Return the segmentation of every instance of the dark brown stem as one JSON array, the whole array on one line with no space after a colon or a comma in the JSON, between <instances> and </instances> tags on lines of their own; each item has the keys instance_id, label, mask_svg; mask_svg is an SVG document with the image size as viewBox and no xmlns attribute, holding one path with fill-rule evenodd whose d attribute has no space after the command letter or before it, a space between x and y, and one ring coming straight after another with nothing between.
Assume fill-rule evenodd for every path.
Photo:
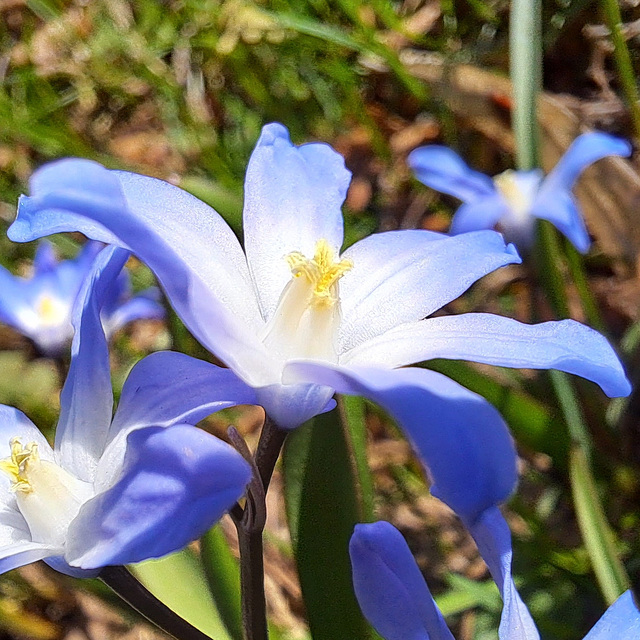
<instances>
[{"instance_id":1,"label":"dark brown stem","mask_svg":"<svg viewBox=\"0 0 640 640\"><path fill-rule=\"evenodd\" d=\"M266 517L265 495L274 469L288 431L280 429L267 415L254 457L254 477L248 488L246 504L243 510L234 507L230 512L238 533L240 556L242 615L245 636L245 640L268 640L268 635L264 586L263 544L262 538Z\"/></svg>"},{"instance_id":2,"label":"dark brown stem","mask_svg":"<svg viewBox=\"0 0 640 640\"><path fill-rule=\"evenodd\" d=\"M170 609L149 591L123 566L104 567L99 574L100 579L126 602L155 625L178 640L211 640L209 636L200 631Z\"/></svg>"}]
</instances>

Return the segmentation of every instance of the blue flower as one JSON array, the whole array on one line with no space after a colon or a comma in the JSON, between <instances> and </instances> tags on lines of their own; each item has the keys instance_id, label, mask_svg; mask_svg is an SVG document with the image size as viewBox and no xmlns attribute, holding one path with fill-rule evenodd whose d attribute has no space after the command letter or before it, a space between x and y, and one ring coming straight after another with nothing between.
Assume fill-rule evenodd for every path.
<instances>
[{"instance_id":1,"label":"blue flower","mask_svg":"<svg viewBox=\"0 0 640 640\"><path fill-rule=\"evenodd\" d=\"M355 593L364 615L385 640L454 640L402 535L389 523L381 521L376 523L356 525L350 544L350 552ZM500 640L537 640L539 635L526 607L519 598L510 575L511 559L511 546L504 520L497 510L489 514L483 526L493 531L493 539L500 541L490 554L484 556L503 596L504 607L499 633ZM583 640L634 640L640 636L640 613L630 591L626 591L608 610ZM481 546L486 532L471 530L478 543L478 535Z\"/></svg>"},{"instance_id":2,"label":"blue flower","mask_svg":"<svg viewBox=\"0 0 640 640\"><path fill-rule=\"evenodd\" d=\"M507 239L525 250L533 243L535 218L547 220L554 224L582 254L590 248L590 240L581 214L572 194L572 188L579 174L589 165L604 157L612 155L627 157L631 154L631 146L627 141L597 132L580 135L572 144L551 172L545 178L540 170L524 171L506 171L492 179L472 169L451 149L436 145L427 146L416 149L409 155L408 162L419 180L429 187L460 199L463 203L454 216L451 227L451 234L494 228L497 223Z\"/></svg>"},{"instance_id":3,"label":"blue flower","mask_svg":"<svg viewBox=\"0 0 640 640\"><path fill-rule=\"evenodd\" d=\"M626 395L631 388L611 347L599 333L571 320L528 325L487 313L428 318L480 278L503 265L521 261L515 252L495 231L482 231L451 237L422 230L395 231L371 235L339 254L344 235L341 208L350 179L341 156L326 144L293 145L284 126L273 124L265 126L248 165L245 190L244 251L231 229L215 211L191 195L160 180L126 172L108 170L91 160L65 159L41 168L31 179L32 196L21 198L17 219L8 231L13 240L26 241L56 232L77 230L92 238L133 250L154 271L173 306L193 334L240 378L255 389L258 401L281 427L290 428L331 407L333 392L363 395L380 404L395 417L429 467L433 493L470 521L511 494L516 480L515 452L511 438L498 412L482 398L440 374L423 369L398 367L433 358L457 358L509 367L556 368L596 381L610 395Z\"/></svg>"},{"instance_id":4,"label":"blue flower","mask_svg":"<svg viewBox=\"0 0 640 640\"><path fill-rule=\"evenodd\" d=\"M227 371L170 351L153 354L136 365L124 385L119 406L112 421L113 400L106 340L99 314L129 253L118 248L107 248L98 257L83 289L74 316L75 333L69 374L61 394L61 411L53 450L34 424L17 409L0 404L0 573L42 558L56 570L79 577L95 575L102 566L126 564L171 553L203 534L242 494L252 473L248 464L232 447L192 425L213 411L239 403L255 402L255 393Z\"/></svg>"},{"instance_id":5,"label":"blue flower","mask_svg":"<svg viewBox=\"0 0 640 640\"><path fill-rule=\"evenodd\" d=\"M83 281L91 269L93 261L102 247L102 243L88 242L74 260L58 261L50 242L42 241L38 247L34 260L32 278L16 277L0 266L0 321L12 327L30 339L42 355L58 356L68 348L73 336L73 328L71 323L72 309ZM130 321L143 318L163 318L164 309L154 297L153 290L132 298L128 272L124 269L118 278L114 280L108 298L105 302L102 317L108 336Z\"/></svg>"}]
</instances>

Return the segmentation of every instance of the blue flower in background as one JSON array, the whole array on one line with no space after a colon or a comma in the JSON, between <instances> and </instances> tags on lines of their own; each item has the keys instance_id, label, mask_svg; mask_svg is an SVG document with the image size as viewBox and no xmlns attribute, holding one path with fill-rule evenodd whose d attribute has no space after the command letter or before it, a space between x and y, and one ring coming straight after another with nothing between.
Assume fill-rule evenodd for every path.
<instances>
[{"instance_id":1,"label":"blue flower in background","mask_svg":"<svg viewBox=\"0 0 640 640\"><path fill-rule=\"evenodd\" d=\"M103 245L96 242L87 243L75 259L58 261L53 248L49 242L44 241L39 244L33 263L33 275L29 278L16 277L0 266L0 321L12 327L32 341L40 353L47 356L59 356L67 350L73 336L73 328L71 323L72 309L83 282L92 267L93 261ZM164 309L157 299L157 290L150 290L136 297L131 297L131 287L128 272L124 269L114 281L104 305L102 317L108 336L132 320L146 318L163 318Z\"/></svg>"},{"instance_id":2,"label":"blue flower in background","mask_svg":"<svg viewBox=\"0 0 640 640\"><path fill-rule=\"evenodd\" d=\"M454 358L511 367L556 368L594 380L610 395L626 395L631 388L611 347L599 333L571 320L528 325L490 314L427 317L464 292L476 280L499 267L521 260L496 231L480 231L453 237L421 230L392 231L369 236L340 253L343 240L342 205L350 179L342 157L326 144L293 145L284 126L266 125L249 162L245 186L244 251L231 229L213 209L179 188L153 178L107 169L90 160L66 159L41 168L31 179L32 196L21 198L17 219L8 231L12 240L27 241L56 232L77 230L92 238L133 250L154 271L174 308L193 334L241 379L255 389L257 400L280 426L291 429L331 406L333 392L363 395L383 406L399 423L427 465L434 493L470 523L511 494L516 482L516 457L510 434L497 411L482 398L442 375L422 368L398 368L433 358Z\"/></svg>"},{"instance_id":3,"label":"blue flower in background","mask_svg":"<svg viewBox=\"0 0 640 640\"><path fill-rule=\"evenodd\" d=\"M239 453L220 440L191 425L216 410L239 403L255 402L255 392L228 372L177 353L159 352L137 363L124 385L119 406L112 421L113 400L106 340L99 314L128 255L119 248L108 248L97 257L74 312L75 333L69 374L61 394L61 411L53 450L31 420L14 408L0 404L0 573L43 558L55 569L81 578L96 575L102 566L126 564L161 556L179 549L205 532L243 493L252 469Z\"/></svg>"},{"instance_id":4,"label":"blue flower in background","mask_svg":"<svg viewBox=\"0 0 640 640\"><path fill-rule=\"evenodd\" d=\"M472 169L452 150L443 146L433 145L417 148L408 156L408 162L418 179L427 186L460 199L463 203L454 215L450 232L456 234L499 226L506 238L524 250L533 243L536 218L548 220L558 228L581 253L587 253L591 243L582 215L571 191L579 174L589 165L604 157L613 155L625 157L631 155L631 146L628 142L603 133L582 134L573 143L551 172L545 178L540 170L524 171L507 171L491 179L487 176Z\"/></svg>"},{"instance_id":5,"label":"blue flower in background","mask_svg":"<svg viewBox=\"0 0 640 640\"><path fill-rule=\"evenodd\" d=\"M381 521L374 523L357 525L350 543L350 552L354 589L364 615L385 640L454 640L402 535L389 523ZM510 575L510 542L500 550L504 559L498 562L504 568L498 570L488 561L489 567L501 590L505 606L499 630L500 640L535 640L539 638L538 632L526 609L515 592ZM628 590L610 607L583 640L636 640L640 635L640 612ZM494 521L492 525L501 528L497 513L489 516Z\"/></svg>"}]
</instances>

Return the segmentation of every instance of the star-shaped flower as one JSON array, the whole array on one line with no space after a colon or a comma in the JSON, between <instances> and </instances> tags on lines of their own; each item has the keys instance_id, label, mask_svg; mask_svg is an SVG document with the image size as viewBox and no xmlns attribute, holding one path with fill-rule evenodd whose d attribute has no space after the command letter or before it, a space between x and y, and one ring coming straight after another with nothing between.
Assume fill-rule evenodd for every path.
<instances>
[{"instance_id":1,"label":"star-shaped flower","mask_svg":"<svg viewBox=\"0 0 640 640\"><path fill-rule=\"evenodd\" d=\"M397 368L432 358L455 358L511 367L556 368L594 380L610 395L625 395L631 389L617 358L602 335L572 320L529 325L491 314L428 317L464 292L477 279L503 265L521 261L515 251L494 231L481 231L451 237L423 230L393 231L369 236L340 253L344 230L341 209L350 178L342 157L326 144L293 145L284 126L273 124L265 126L248 165L245 189L243 250L233 232L215 211L191 195L160 180L122 171L110 171L90 160L66 159L41 168L31 179L32 196L21 198L17 219L8 232L13 240L26 241L58 231L79 231L92 238L130 249L154 271L174 308L195 336L255 391L258 401L281 427L292 428L330 407L334 392L364 395L379 403L395 417L426 462L433 482L432 492L470 520L508 496L516 482L515 452L509 433L496 410L483 399L440 374L420 368Z\"/></svg>"},{"instance_id":2,"label":"star-shaped flower","mask_svg":"<svg viewBox=\"0 0 640 640\"><path fill-rule=\"evenodd\" d=\"M0 321L12 327L30 339L41 354L48 356L59 356L69 348L73 335L71 318L73 306L84 280L92 267L93 261L102 247L102 243L88 242L75 259L59 261L50 242L44 241L39 244L34 260L32 277L27 278L17 277L0 266ZM163 318L165 309L154 298L157 289L132 297L128 272L124 269L113 282L103 309L102 320L109 335L131 321L144 318Z\"/></svg>"},{"instance_id":3,"label":"star-shaped flower","mask_svg":"<svg viewBox=\"0 0 640 640\"><path fill-rule=\"evenodd\" d=\"M524 171L506 171L492 179L472 169L452 150L443 146L431 145L415 149L409 156L408 161L417 178L427 186L460 199L463 203L454 215L450 233L457 234L499 226L508 240L516 243L519 248L526 249L533 243L536 218L547 220L554 224L581 253L587 253L591 243L582 215L572 193L573 186L580 173L589 165L605 157L613 155L625 157L631 155L631 145L624 140L603 133L595 132L581 135L575 140L550 173L545 178L540 170Z\"/></svg>"},{"instance_id":4,"label":"star-shaped flower","mask_svg":"<svg viewBox=\"0 0 640 640\"><path fill-rule=\"evenodd\" d=\"M80 577L95 575L102 566L126 564L160 556L179 549L205 532L243 493L252 473L248 464L234 449L211 435L191 425L216 410L238 403L255 402L254 392L229 372L174 352L155 353L136 365L125 383L118 408L112 421L113 400L106 340L99 315L128 254L120 248L107 248L99 255L78 298L74 318L75 333L69 374L61 394L61 411L54 449L27 417L14 408L0 404L0 573L42 558L59 571Z\"/></svg>"}]
</instances>

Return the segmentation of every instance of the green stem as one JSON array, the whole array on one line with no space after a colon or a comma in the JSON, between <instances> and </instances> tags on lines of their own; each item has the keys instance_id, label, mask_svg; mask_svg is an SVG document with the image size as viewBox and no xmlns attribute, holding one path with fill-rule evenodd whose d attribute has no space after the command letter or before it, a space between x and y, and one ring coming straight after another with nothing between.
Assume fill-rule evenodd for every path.
<instances>
[{"instance_id":1,"label":"green stem","mask_svg":"<svg viewBox=\"0 0 640 640\"><path fill-rule=\"evenodd\" d=\"M614 49L614 58L621 87L631 115L636 137L640 138L640 112L639 95L632 63L628 48L622 30L622 18L618 0L601 0L601 7L605 20L610 31L611 39Z\"/></svg>"},{"instance_id":2,"label":"green stem","mask_svg":"<svg viewBox=\"0 0 640 640\"><path fill-rule=\"evenodd\" d=\"M516 144L516 157L518 169L529 170L539 166L539 135L537 123L537 99L542 83L541 0L515 0L511 3L510 24L510 72L513 88L513 127Z\"/></svg>"}]
</instances>

